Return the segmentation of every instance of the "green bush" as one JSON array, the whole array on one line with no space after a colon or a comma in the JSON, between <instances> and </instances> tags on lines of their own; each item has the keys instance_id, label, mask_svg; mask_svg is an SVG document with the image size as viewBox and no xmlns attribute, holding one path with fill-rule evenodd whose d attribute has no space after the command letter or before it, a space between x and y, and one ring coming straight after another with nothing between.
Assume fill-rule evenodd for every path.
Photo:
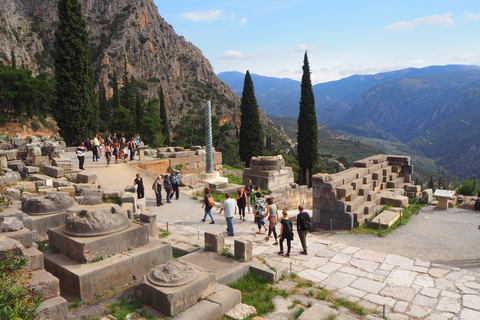
<instances>
[{"instance_id":1,"label":"green bush","mask_svg":"<svg viewBox=\"0 0 480 320\"><path fill-rule=\"evenodd\" d=\"M38 131L41 127L39 123L37 121L33 120L32 119L32 123L31 126L34 132Z\"/></svg>"},{"instance_id":2,"label":"green bush","mask_svg":"<svg viewBox=\"0 0 480 320\"><path fill-rule=\"evenodd\" d=\"M12 251L7 251L0 259L0 319L21 319L25 320L36 319L36 314L42 298L41 295L35 296L32 291L24 287L21 281L22 275L22 271L27 265L27 260L23 258L20 259L14 255Z\"/></svg>"},{"instance_id":3,"label":"green bush","mask_svg":"<svg viewBox=\"0 0 480 320\"><path fill-rule=\"evenodd\" d=\"M478 191L478 186L475 177L471 178L473 179L467 179L469 178L463 179L461 186L458 181L457 179L455 182L455 189L457 193L457 194L461 194L467 196L473 196L477 195Z\"/></svg>"},{"instance_id":4,"label":"green bush","mask_svg":"<svg viewBox=\"0 0 480 320\"><path fill-rule=\"evenodd\" d=\"M28 120L25 116L21 116L19 119L20 123L23 125L28 125Z\"/></svg>"}]
</instances>

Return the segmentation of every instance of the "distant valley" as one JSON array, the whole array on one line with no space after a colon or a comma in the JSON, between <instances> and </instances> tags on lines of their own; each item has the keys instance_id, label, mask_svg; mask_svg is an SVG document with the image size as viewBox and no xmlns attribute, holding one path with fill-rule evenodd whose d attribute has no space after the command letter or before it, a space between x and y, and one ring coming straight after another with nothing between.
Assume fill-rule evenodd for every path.
<instances>
[{"instance_id":1,"label":"distant valley","mask_svg":"<svg viewBox=\"0 0 480 320\"><path fill-rule=\"evenodd\" d=\"M435 66L418 69L412 68L373 75L356 75L343 79L313 86L316 101L317 117L319 123L333 129L363 137L385 140L405 144L408 149L433 159L435 163L444 167L461 177L474 176L480 171L480 123L480 66L449 65L447 66ZM252 74L256 95L259 105L271 117L297 117L300 91L300 82L289 79L270 78ZM225 72L218 75L220 79L226 83L240 96L243 88L243 74L238 72Z\"/></svg>"}]
</instances>

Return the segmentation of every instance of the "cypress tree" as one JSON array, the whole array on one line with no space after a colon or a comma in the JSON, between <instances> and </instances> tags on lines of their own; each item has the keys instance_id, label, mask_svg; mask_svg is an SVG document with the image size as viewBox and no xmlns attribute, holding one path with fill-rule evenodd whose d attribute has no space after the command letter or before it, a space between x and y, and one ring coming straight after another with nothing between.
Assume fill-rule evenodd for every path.
<instances>
[{"instance_id":1,"label":"cypress tree","mask_svg":"<svg viewBox=\"0 0 480 320\"><path fill-rule=\"evenodd\" d=\"M58 5L59 24L55 36L55 59L56 101L54 109L54 115L60 129L60 133L68 145L73 145L92 135L97 131L98 121L95 117L97 113L96 96L94 85L93 71L87 26L82 14L82 7L78 0L59 0Z\"/></svg>"},{"instance_id":2,"label":"cypress tree","mask_svg":"<svg viewBox=\"0 0 480 320\"><path fill-rule=\"evenodd\" d=\"M239 153L241 161L245 161L245 166L249 168L251 157L262 155L263 147L263 135L258 108L259 109L255 96L253 83L249 71L247 70L245 77L240 109L241 113L241 120L239 144Z\"/></svg>"},{"instance_id":3,"label":"cypress tree","mask_svg":"<svg viewBox=\"0 0 480 320\"><path fill-rule=\"evenodd\" d=\"M298 143L298 160L303 172L303 181L308 187L310 180L310 176L311 170L318 161L318 127L315 106L314 94L313 93L307 52L305 52L304 59L303 72L301 86L301 92L299 116L297 121L298 125L297 139Z\"/></svg>"},{"instance_id":4,"label":"cypress tree","mask_svg":"<svg viewBox=\"0 0 480 320\"><path fill-rule=\"evenodd\" d=\"M16 58L14 49L13 48L11 52L12 68L15 69L16 69Z\"/></svg>"},{"instance_id":5,"label":"cypress tree","mask_svg":"<svg viewBox=\"0 0 480 320\"><path fill-rule=\"evenodd\" d=\"M118 77L115 69L112 76L112 87L113 91L112 102L112 112L110 116L113 116L113 112L119 108L120 106L120 96L118 82Z\"/></svg>"},{"instance_id":6,"label":"cypress tree","mask_svg":"<svg viewBox=\"0 0 480 320\"><path fill-rule=\"evenodd\" d=\"M162 134L163 134L165 138L164 144L168 147L171 143L170 138L170 134L168 124L167 112L166 107L164 94L162 85L159 90L160 110L160 114L162 129Z\"/></svg>"}]
</instances>

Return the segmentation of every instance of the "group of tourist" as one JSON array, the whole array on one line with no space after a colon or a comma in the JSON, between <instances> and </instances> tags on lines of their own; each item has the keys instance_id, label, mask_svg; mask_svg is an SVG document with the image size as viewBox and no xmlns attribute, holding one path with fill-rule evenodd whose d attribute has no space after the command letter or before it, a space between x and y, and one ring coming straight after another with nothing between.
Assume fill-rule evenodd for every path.
<instances>
[{"instance_id":1,"label":"group of tourist","mask_svg":"<svg viewBox=\"0 0 480 320\"><path fill-rule=\"evenodd\" d=\"M92 151L93 162L97 162L103 155L106 158L107 166L110 166L110 163L113 156L115 157L115 162L117 165L120 161L127 162L128 154L129 153L131 161L135 160L135 154L138 146L144 146L144 144L138 133L127 141L124 133L122 133L120 137L117 137L116 133L113 133L113 137L110 133L105 140L99 135L95 135L93 141L88 138L78 146L76 152L79 163L79 169L84 170L85 153L88 151ZM125 150L128 149L128 152Z\"/></svg>"},{"instance_id":2,"label":"group of tourist","mask_svg":"<svg viewBox=\"0 0 480 320\"><path fill-rule=\"evenodd\" d=\"M269 233L265 238L268 242L272 234L275 241L273 244L281 246L278 254L290 257L291 243L293 239L293 226L291 220L289 219L287 210L283 210L281 221L280 219L277 207L272 198L264 199L259 187L254 189L252 185L252 181L248 180L245 187L240 187L236 194L235 199L231 198L229 193L225 193L225 200L222 205L219 214L223 212L227 225L227 232L228 236L234 236L233 219L238 210L240 221L245 222L245 210L247 207L249 213L253 212L255 217L255 222L258 227L258 235L262 235L262 228ZM306 237L308 232L311 228L310 217L304 210L303 206L298 207L299 213L297 216L297 231L303 250L301 254L308 255L307 248ZM215 220L211 212L214 202L210 188L205 188L205 194L202 206L204 210L204 217L200 221L205 222L208 215L211 220L210 224L215 224ZM281 227L280 232L277 236L276 225L280 221ZM287 249L286 255L284 252L283 243L286 239ZM267 230L265 219L267 219L269 225Z\"/></svg>"},{"instance_id":3,"label":"group of tourist","mask_svg":"<svg viewBox=\"0 0 480 320\"><path fill-rule=\"evenodd\" d=\"M176 200L179 200L179 184L178 175L182 172L172 168L171 173L163 175L158 175L156 179L153 184L152 189L154 190L156 197L156 205L159 206L163 205L162 190L162 186L166 194L166 202L171 204L171 200L175 195Z\"/></svg>"}]
</instances>

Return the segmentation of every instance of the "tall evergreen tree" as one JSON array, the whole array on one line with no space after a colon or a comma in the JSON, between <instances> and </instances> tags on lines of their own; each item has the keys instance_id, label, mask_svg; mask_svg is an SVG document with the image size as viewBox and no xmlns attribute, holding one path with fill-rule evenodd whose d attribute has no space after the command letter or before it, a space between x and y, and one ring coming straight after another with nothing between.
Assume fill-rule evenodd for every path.
<instances>
[{"instance_id":1,"label":"tall evergreen tree","mask_svg":"<svg viewBox=\"0 0 480 320\"><path fill-rule=\"evenodd\" d=\"M89 45L89 38L85 21L82 15L82 7L78 0L59 0L58 5L59 25L55 34L56 38L55 45L55 61L56 97L54 111L54 115L60 129L60 133L68 145L73 145L94 134L97 130L98 122L95 117L97 113L96 96L94 85L93 69L91 61L91 53Z\"/></svg>"},{"instance_id":2,"label":"tall evergreen tree","mask_svg":"<svg viewBox=\"0 0 480 320\"><path fill-rule=\"evenodd\" d=\"M120 99L121 105L125 108L130 111L131 115L133 118L133 123L130 124L130 129L134 131L138 130L136 124L137 124L136 101L136 91L135 93L136 82L134 77L129 77L127 66L126 57L124 59L124 70L122 78L122 83L123 85L120 90Z\"/></svg>"},{"instance_id":3,"label":"tall evergreen tree","mask_svg":"<svg viewBox=\"0 0 480 320\"><path fill-rule=\"evenodd\" d=\"M12 48L11 54L12 66L13 69L16 69L16 58L14 49Z\"/></svg>"},{"instance_id":4,"label":"tall evergreen tree","mask_svg":"<svg viewBox=\"0 0 480 320\"><path fill-rule=\"evenodd\" d=\"M116 70L114 70L112 77L112 86L113 92L112 101L112 109L111 107L112 114L109 116L112 116L116 109L118 109L120 106L120 95L118 83L118 78Z\"/></svg>"},{"instance_id":5,"label":"tall evergreen tree","mask_svg":"<svg viewBox=\"0 0 480 320\"><path fill-rule=\"evenodd\" d=\"M241 113L241 120L239 144L239 153L241 161L245 161L245 166L249 168L251 157L262 155L263 147L263 136L259 113L259 108L255 96L253 83L249 71L247 70L245 77L240 109Z\"/></svg>"},{"instance_id":6,"label":"tall evergreen tree","mask_svg":"<svg viewBox=\"0 0 480 320\"><path fill-rule=\"evenodd\" d=\"M165 98L163 90L163 89L162 85L159 90L160 110L160 114L162 129L162 133L165 137L165 141L164 142L167 147L171 144L170 135L168 124L167 112L166 107Z\"/></svg>"},{"instance_id":7,"label":"tall evergreen tree","mask_svg":"<svg viewBox=\"0 0 480 320\"><path fill-rule=\"evenodd\" d=\"M297 139L298 143L298 160L303 172L303 181L308 187L310 179L311 170L318 161L318 127L315 106L314 94L313 93L307 52L305 52L304 59L303 72L301 86L301 92L299 116L297 121L298 125Z\"/></svg>"},{"instance_id":8,"label":"tall evergreen tree","mask_svg":"<svg viewBox=\"0 0 480 320\"><path fill-rule=\"evenodd\" d=\"M100 84L100 87L98 93L98 97L99 113L100 121L99 130L103 132L107 131L108 122L110 121L112 113L111 110L111 106L106 97L106 92L105 88L103 84Z\"/></svg>"}]
</instances>

